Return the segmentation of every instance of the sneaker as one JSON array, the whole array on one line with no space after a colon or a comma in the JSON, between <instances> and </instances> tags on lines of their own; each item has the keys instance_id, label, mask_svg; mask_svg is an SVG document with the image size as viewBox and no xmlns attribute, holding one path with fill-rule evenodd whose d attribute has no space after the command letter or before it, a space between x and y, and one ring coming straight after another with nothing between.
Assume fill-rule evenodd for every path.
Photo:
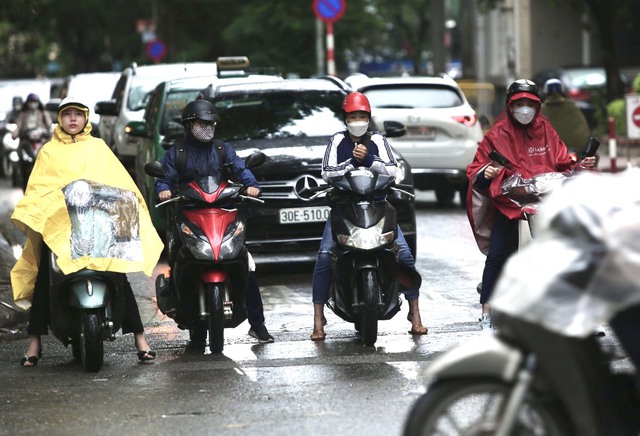
<instances>
[{"instance_id":1,"label":"sneaker","mask_svg":"<svg viewBox=\"0 0 640 436\"><path fill-rule=\"evenodd\" d=\"M599 325L599 326L595 328L594 334L599 337L603 337L607 335L606 334L605 329L603 325Z\"/></svg>"},{"instance_id":2,"label":"sneaker","mask_svg":"<svg viewBox=\"0 0 640 436\"><path fill-rule=\"evenodd\" d=\"M273 343L274 339L269 333L265 325L263 324L255 328L253 327L249 330L248 334L253 337L257 339L261 343Z\"/></svg>"},{"instance_id":3,"label":"sneaker","mask_svg":"<svg viewBox=\"0 0 640 436\"><path fill-rule=\"evenodd\" d=\"M483 314L479 320L480 328L483 331L492 331L492 327L491 316L488 314Z\"/></svg>"}]
</instances>

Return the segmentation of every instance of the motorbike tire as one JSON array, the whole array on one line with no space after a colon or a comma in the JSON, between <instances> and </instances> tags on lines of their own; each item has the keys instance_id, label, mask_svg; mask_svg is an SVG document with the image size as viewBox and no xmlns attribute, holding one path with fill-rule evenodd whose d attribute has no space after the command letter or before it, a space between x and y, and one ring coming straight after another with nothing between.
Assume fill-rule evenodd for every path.
<instances>
[{"instance_id":1,"label":"motorbike tire","mask_svg":"<svg viewBox=\"0 0 640 436\"><path fill-rule=\"evenodd\" d=\"M459 435L472 436L488 436L495 435L505 401L512 387L498 380L465 378L460 380L444 380L434 382L423 395L416 400L409 413L404 427L403 436ZM569 436L572 432L567 422L558 412L561 408L548 400L536 401L535 395L527 398L520 411L510 434L524 435Z\"/></svg>"},{"instance_id":2,"label":"motorbike tire","mask_svg":"<svg viewBox=\"0 0 640 436\"><path fill-rule=\"evenodd\" d=\"M362 296L364 301L359 314L359 321L358 325L362 342L368 346L373 346L377 340L378 326L378 314L379 286L376 271L371 269L367 269L362 272L360 286L362 286L360 295Z\"/></svg>"},{"instance_id":3,"label":"motorbike tire","mask_svg":"<svg viewBox=\"0 0 640 436\"><path fill-rule=\"evenodd\" d=\"M218 284L212 284L207 295L207 306L209 314L208 319L209 349L211 353L222 353L224 345L224 316L223 295L221 286Z\"/></svg>"},{"instance_id":4,"label":"motorbike tire","mask_svg":"<svg viewBox=\"0 0 640 436\"><path fill-rule=\"evenodd\" d=\"M100 312L94 310L82 310L80 314L79 346L82 365L87 372L97 372L102 366L104 358L103 330Z\"/></svg>"}]
</instances>

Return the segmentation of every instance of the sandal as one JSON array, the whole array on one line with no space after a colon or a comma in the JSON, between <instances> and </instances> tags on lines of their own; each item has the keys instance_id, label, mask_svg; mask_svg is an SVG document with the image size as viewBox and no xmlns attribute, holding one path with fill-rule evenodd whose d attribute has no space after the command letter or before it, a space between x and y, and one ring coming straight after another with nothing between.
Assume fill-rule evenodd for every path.
<instances>
[{"instance_id":1,"label":"sandal","mask_svg":"<svg viewBox=\"0 0 640 436\"><path fill-rule=\"evenodd\" d=\"M21 359L20 364L23 367L33 367L37 366L39 358L39 356L26 356L26 355ZM31 365L26 365L27 361Z\"/></svg>"},{"instance_id":2,"label":"sandal","mask_svg":"<svg viewBox=\"0 0 640 436\"><path fill-rule=\"evenodd\" d=\"M143 351L141 350L137 352L137 356L140 361L142 362L154 360L156 356L156 352L151 350Z\"/></svg>"},{"instance_id":3,"label":"sandal","mask_svg":"<svg viewBox=\"0 0 640 436\"><path fill-rule=\"evenodd\" d=\"M412 323L411 331L407 332L413 335L424 335L428 334L428 329L421 324L413 324L411 313L409 313L407 317L407 320Z\"/></svg>"}]
</instances>

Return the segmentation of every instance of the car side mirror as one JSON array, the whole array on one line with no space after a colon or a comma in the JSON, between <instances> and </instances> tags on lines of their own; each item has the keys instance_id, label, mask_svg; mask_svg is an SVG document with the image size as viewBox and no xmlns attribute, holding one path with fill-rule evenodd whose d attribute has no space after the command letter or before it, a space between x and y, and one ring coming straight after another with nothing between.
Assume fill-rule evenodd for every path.
<instances>
[{"instance_id":1,"label":"car side mirror","mask_svg":"<svg viewBox=\"0 0 640 436\"><path fill-rule=\"evenodd\" d=\"M103 101L96 103L94 110L96 114L100 115L113 116L118 116L116 101L114 100L109 100L107 101Z\"/></svg>"},{"instance_id":2,"label":"car side mirror","mask_svg":"<svg viewBox=\"0 0 640 436\"><path fill-rule=\"evenodd\" d=\"M385 132L385 136L391 138L400 137L406 135L406 129L405 125L399 122L393 121L384 121L383 124Z\"/></svg>"}]
</instances>

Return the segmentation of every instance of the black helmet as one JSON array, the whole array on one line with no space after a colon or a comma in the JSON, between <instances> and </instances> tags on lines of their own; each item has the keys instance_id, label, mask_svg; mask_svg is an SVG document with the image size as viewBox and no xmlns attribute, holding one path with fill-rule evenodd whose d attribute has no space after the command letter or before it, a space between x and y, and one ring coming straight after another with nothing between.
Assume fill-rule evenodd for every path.
<instances>
[{"instance_id":1,"label":"black helmet","mask_svg":"<svg viewBox=\"0 0 640 436\"><path fill-rule=\"evenodd\" d=\"M199 120L207 122L216 122L220 120L216 113L215 106L207 100L196 100L187 104L183 110L181 120L183 125L188 122Z\"/></svg>"},{"instance_id":2,"label":"black helmet","mask_svg":"<svg viewBox=\"0 0 640 436\"><path fill-rule=\"evenodd\" d=\"M533 81L526 79L518 79L511 84L508 88L506 94L506 103L509 104L513 100L517 100L521 98L528 98L535 101L540 102L540 98L538 89L537 85Z\"/></svg>"}]
</instances>

